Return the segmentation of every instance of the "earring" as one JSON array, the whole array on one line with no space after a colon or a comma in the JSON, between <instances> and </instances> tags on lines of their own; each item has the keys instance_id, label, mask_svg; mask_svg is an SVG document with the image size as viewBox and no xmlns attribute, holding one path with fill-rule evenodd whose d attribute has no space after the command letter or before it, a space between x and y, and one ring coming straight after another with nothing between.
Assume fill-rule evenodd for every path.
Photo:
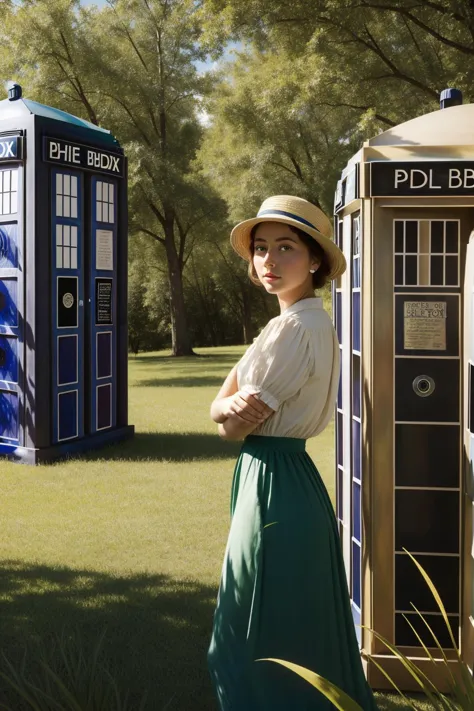
<instances>
[{"instance_id":1,"label":"earring","mask_svg":"<svg viewBox=\"0 0 474 711\"><path fill-rule=\"evenodd\" d=\"M311 274L315 273L316 270L315 269L311 269L309 270Z\"/></svg>"}]
</instances>

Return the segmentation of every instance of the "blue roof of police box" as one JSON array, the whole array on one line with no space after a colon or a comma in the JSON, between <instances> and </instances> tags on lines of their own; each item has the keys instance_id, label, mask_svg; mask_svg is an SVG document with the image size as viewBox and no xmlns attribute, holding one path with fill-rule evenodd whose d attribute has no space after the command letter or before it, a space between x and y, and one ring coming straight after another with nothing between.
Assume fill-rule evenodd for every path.
<instances>
[{"instance_id":1,"label":"blue roof of police box","mask_svg":"<svg viewBox=\"0 0 474 711\"><path fill-rule=\"evenodd\" d=\"M0 120L5 119L9 119L26 114L25 109L31 114L67 123L100 133L101 135L101 140L115 146L119 145L118 141L109 130L100 127L88 121L61 110L41 104L31 100L21 98L13 101L6 99L0 102Z\"/></svg>"}]
</instances>

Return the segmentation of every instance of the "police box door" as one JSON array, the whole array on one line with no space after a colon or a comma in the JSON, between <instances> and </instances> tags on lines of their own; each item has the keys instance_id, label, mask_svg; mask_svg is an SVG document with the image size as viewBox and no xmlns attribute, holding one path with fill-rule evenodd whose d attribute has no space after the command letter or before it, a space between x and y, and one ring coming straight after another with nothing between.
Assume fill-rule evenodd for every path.
<instances>
[{"instance_id":1,"label":"police box door","mask_svg":"<svg viewBox=\"0 0 474 711\"><path fill-rule=\"evenodd\" d=\"M404 617L413 622L415 615L409 603L416 604L434 630L444 647L452 647L451 641L435 603L426 592L426 585L404 553L404 548L414 553L439 588L457 644L461 625L461 539L462 517L461 492L462 458L462 408L463 284L466 248L473 221L473 210L433 207L420 209L400 208L387 210L385 238L389 236L393 252L393 277L394 351L393 355L394 399L394 538L395 644L402 646L418 646L417 640Z\"/></svg>"}]
</instances>

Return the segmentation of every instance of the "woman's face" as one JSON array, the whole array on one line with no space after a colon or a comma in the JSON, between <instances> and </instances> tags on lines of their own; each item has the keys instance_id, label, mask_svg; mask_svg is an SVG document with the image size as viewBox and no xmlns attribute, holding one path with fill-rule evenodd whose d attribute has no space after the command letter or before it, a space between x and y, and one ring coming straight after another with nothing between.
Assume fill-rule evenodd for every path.
<instances>
[{"instance_id":1,"label":"woman's face","mask_svg":"<svg viewBox=\"0 0 474 711\"><path fill-rule=\"evenodd\" d=\"M253 262L257 275L267 292L280 295L280 296L294 292L298 299L300 294L312 290L312 276L310 269L318 270L319 265L299 236L286 224L274 222L266 222L259 224L255 232Z\"/></svg>"}]
</instances>

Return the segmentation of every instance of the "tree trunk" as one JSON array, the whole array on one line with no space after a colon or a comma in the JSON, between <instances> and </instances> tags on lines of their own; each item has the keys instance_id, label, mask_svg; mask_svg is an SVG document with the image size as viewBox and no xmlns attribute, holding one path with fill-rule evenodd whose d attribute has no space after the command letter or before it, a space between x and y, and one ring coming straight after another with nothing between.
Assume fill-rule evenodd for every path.
<instances>
[{"instance_id":1,"label":"tree trunk","mask_svg":"<svg viewBox=\"0 0 474 711\"><path fill-rule=\"evenodd\" d=\"M245 286L241 285L242 303L242 309L243 331L244 344L247 345L251 343L253 338L253 330L251 320L251 303L248 292Z\"/></svg>"},{"instance_id":2,"label":"tree trunk","mask_svg":"<svg viewBox=\"0 0 474 711\"><path fill-rule=\"evenodd\" d=\"M188 329L183 289L182 276L174 239L173 225L168 225L165 232L166 249L170 290L170 309L172 333L172 356L183 356L196 355L193 351L190 336Z\"/></svg>"}]
</instances>

